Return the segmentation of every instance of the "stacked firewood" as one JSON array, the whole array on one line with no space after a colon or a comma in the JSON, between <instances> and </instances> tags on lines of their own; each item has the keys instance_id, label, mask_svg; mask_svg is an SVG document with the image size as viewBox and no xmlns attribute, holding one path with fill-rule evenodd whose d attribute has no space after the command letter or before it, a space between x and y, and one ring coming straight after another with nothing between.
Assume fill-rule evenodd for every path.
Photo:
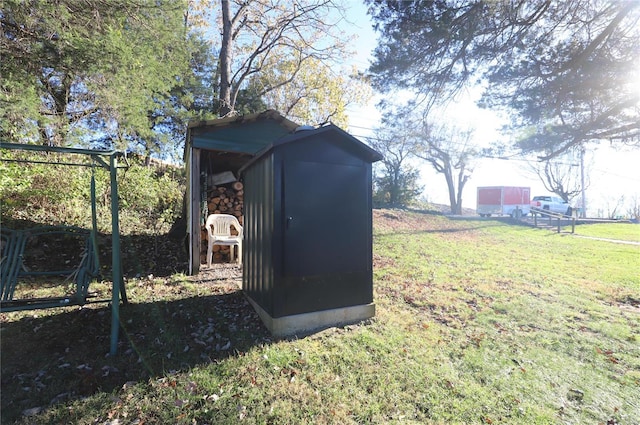
<instances>
[{"instance_id":1,"label":"stacked firewood","mask_svg":"<svg viewBox=\"0 0 640 425\"><path fill-rule=\"evenodd\" d=\"M243 200L244 196L243 183L237 181L229 185L225 185L215 186L208 191L208 210L209 214L228 214L236 216L242 225Z\"/></svg>"},{"instance_id":2,"label":"stacked firewood","mask_svg":"<svg viewBox=\"0 0 640 425\"><path fill-rule=\"evenodd\" d=\"M244 191L242 182L236 181L236 182L214 186L208 189L207 204L208 210L208 214L226 214L233 215L238 218L240 225L243 225L243 207ZM213 245L213 262L228 262L230 259L230 246ZM201 232L201 239L202 243L201 250L201 263L206 263L207 243L207 233L203 225ZM233 259L237 262L237 251Z\"/></svg>"}]
</instances>

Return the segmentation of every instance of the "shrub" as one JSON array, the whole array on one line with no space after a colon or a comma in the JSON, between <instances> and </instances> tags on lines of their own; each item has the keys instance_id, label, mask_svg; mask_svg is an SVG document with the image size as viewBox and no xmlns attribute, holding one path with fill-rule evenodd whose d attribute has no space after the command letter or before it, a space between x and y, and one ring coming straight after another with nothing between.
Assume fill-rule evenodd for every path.
<instances>
[{"instance_id":1,"label":"shrub","mask_svg":"<svg viewBox=\"0 0 640 425\"><path fill-rule=\"evenodd\" d=\"M91 173L95 172L97 207L98 231L111 232L111 192L109 171L100 167L73 166L41 163L47 161L91 165L87 156L52 153L26 152L3 150L2 157L5 161L0 162L0 182L1 218L4 226L25 226L63 224L91 228L91 212L90 191ZM180 213L184 189L184 169L177 167L163 167L145 166L138 161L133 161L128 168L119 170L117 174L120 209L120 229L123 234L150 234L157 235L167 231Z\"/></svg>"}]
</instances>

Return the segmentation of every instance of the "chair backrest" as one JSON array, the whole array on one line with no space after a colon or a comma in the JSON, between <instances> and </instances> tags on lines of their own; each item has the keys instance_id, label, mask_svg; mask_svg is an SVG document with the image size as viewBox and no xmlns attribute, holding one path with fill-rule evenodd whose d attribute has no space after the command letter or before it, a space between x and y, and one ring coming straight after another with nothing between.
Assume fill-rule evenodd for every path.
<instances>
[{"instance_id":1,"label":"chair backrest","mask_svg":"<svg viewBox=\"0 0 640 425\"><path fill-rule=\"evenodd\" d=\"M212 214L208 216L205 226L210 236L231 236L231 226L235 227L238 233L238 237L242 239L242 226L240 225L238 220L235 216L226 214Z\"/></svg>"}]
</instances>

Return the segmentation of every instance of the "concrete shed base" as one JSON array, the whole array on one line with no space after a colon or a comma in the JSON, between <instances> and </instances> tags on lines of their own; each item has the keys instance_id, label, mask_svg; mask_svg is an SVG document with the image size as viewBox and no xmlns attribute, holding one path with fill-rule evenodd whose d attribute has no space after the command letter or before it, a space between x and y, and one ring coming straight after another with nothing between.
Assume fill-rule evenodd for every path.
<instances>
[{"instance_id":1,"label":"concrete shed base","mask_svg":"<svg viewBox=\"0 0 640 425\"><path fill-rule=\"evenodd\" d=\"M311 334L317 331L336 326L342 326L359 322L371 318L375 316L375 306L373 303L369 304L346 307L274 318L270 315L249 297L247 297L265 325L274 337L302 336Z\"/></svg>"}]
</instances>

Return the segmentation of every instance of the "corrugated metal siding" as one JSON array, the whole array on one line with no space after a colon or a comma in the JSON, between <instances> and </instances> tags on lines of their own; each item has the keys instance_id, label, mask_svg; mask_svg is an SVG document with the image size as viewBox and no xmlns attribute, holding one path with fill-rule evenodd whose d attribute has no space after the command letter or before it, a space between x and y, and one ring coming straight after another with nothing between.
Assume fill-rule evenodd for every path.
<instances>
[{"instance_id":1,"label":"corrugated metal siding","mask_svg":"<svg viewBox=\"0 0 640 425\"><path fill-rule=\"evenodd\" d=\"M243 262L243 291L270 314L273 314L274 273L273 255L274 211L274 178L273 155L269 155L257 162L244 176L245 193L244 204L244 226L246 230L244 238L245 256Z\"/></svg>"},{"instance_id":2,"label":"corrugated metal siding","mask_svg":"<svg viewBox=\"0 0 640 425\"><path fill-rule=\"evenodd\" d=\"M370 152L352 144L342 133L325 132L321 134L308 133L294 142L276 145L248 164L243 173L245 186L245 248L243 282L243 291L272 318L372 303L373 299L372 273L371 172Z\"/></svg>"},{"instance_id":3,"label":"corrugated metal siding","mask_svg":"<svg viewBox=\"0 0 640 425\"><path fill-rule=\"evenodd\" d=\"M280 293L274 301L274 318L297 314L372 303L373 295L371 267L371 164L360 156L360 151L347 149L350 145L343 145L324 135L311 135L300 143L292 143L276 147L275 152L283 157L283 190L280 196L283 207L282 215L285 222L289 216L293 217L290 226L285 228L281 234L283 239L283 268L275 277Z\"/></svg>"}]
</instances>

